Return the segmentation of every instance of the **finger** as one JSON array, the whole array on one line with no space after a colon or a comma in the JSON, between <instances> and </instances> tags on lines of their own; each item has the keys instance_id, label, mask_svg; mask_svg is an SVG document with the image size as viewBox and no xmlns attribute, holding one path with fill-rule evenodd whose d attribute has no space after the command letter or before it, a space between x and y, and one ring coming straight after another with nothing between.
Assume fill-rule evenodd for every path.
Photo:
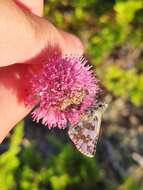
<instances>
[{"instance_id":1,"label":"finger","mask_svg":"<svg viewBox=\"0 0 143 190\"><path fill-rule=\"evenodd\" d=\"M22 63L25 61L30 59L38 54L45 46L50 45L58 45L61 50L63 54L72 54L77 53L81 54L83 51L82 46L78 39L72 35L58 30L58 29L45 19L29 13L24 13L20 10L16 4L11 1L1 1L3 2L0 6L0 20L0 57L0 66L4 66L9 65L16 63ZM4 16L2 12L5 12Z\"/></svg>"},{"instance_id":2,"label":"finger","mask_svg":"<svg viewBox=\"0 0 143 190\"><path fill-rule=\"evenodd\" d=\"M59 29L59 33L61 33L61 36L62 34L64 41L65 39L65 44L63 48L66 53L68 54L68 51L71 55L71 53L75 53L75 45L77 49L77 54L82 54L83 52L83 46L80 40L75 36ZM31 11L32 12L36 14L36 15L43 16L43 10L44 0L34 0L28 1L30 0L19 0L16 2L20 2L27 6Z\"/></svg>"},{"instance_id":3,"label":"finger","mask_svg":"<svg viewBox=\"0 0 143 190\"><path fill-rule=\"evenodd\" d=\"M28 7L32 13L33 13L39 16L43 16L43 10L44 0L16 0L14 1L18 4L19 2L19 7L20 6L24 5ZM21 5L20 3L22 3Z\"/></svg>"},{"instance_id":4,"label":"finger","mask_svg":"<svg viewBox=\"0 0 143 190\"><path fill-rule=\"evenodd\" d=\"M63 43L63 45L61 45L63 48L63 55L66 54L78 55L82 55L84 50L84 47L82 43L79 38L74 35L61 30L59 30L59 32L64 40Z\"/></svg>"},{"instance_id":5,"label":"finger","mask_svg":"<svg viewBox=\"0 0 143 190\"><path fill-rule=\"evenodd\" d=\"M35 49L38 46L39 49L41 50L48 45L49 46L57 46L59 47L61 51L63 56L68 54L77 55L81 56L83 54L84 48L82 43L79 38L72 34L66 32L60 29L56 28L53 24L42 18L36 17L35 19L36 21L34 22L38 23L37 30L36 28L37 35L38 41L37 39L38 45L35 45Z\"/></svg>"},{"instance_id":6,"label":"finger","mask_svg":"<svg viewBox=\"0 0 143 190\"><path fill-rule=\"evenodd\" d=\"M83 52L83 46L80 40L75 36L59 29L60 30L58 30L61 35L63 38L65 42L63 45L63 51L68 54L74 54L75 52L75 46L77 49L76 53L78 54L82 54ZM32 12L36 14L36 15L43 16L43 9L44 1L42 0L30 0L32 1L26 0L19 0L15 2L20 2L27 6L31 11Z\"/></svg>"}]
</instances>

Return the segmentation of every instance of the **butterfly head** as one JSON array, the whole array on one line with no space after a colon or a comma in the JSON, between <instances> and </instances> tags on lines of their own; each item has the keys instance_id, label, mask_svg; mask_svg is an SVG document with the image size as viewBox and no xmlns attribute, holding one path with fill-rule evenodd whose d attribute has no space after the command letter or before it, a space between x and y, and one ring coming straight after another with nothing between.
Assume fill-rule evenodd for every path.
<instances>
[{"instance_id":1,"label":"butterfly head","mask_svg":"<svg viewBox=\"0 0 143 190\"><path fill-rule=\"evenodd\" d=\"M96 111L102 114L103 113L104 113L108 106L108 104L103 102L100 102L96 104Z\"/></svg>"},{"instance_id":2,"label":"butterfly head","mask_svg":"<svg viewBox=\"0 0 143 190\"><path fill-rule=\"evenodd\" d=\"M99 103L96 102L95 104L88 109L87 109L85 113L87 114L94 115L92 116L97 115L102 115L104 113L108 106L108 104L103 102L97 102Z\"/></svg>"}]
</instances>

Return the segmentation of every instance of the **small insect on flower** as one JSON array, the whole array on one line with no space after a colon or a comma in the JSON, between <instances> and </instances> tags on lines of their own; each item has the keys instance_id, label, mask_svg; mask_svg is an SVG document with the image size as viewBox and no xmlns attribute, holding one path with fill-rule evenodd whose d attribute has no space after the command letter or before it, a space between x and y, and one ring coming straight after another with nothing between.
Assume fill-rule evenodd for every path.
<instances>
[{"instance_id":1,"label":"small insect on flower","mask_svg":"<svg viewBox=\"0 0 143 190\"><path fill-rule=\"evenodd\" d=\"M92 105L95 100L96 100L99 89L98 82L90 67L87 63L86 59L82 57L76 56L65 56L64 58L59 50L53 48L49 48L46 50L44 50L44 56L37 59L41 63L33 64L33 68L31 68L30 76L28 80L30 88L29 93L26 100L27 105L33 106L38 102L38 106L32 113L32 118L38 122L41 120L43 124L50 128L54 127L65 128L67 127L67 119L73 126L78 122L80 117L85 110Z\"/></svg>"},{"instance_id":2,"label":"small insect on flower","mask_svg":"<svg viewBox=\"0 0 143 190\"><path fill-rule=\"evenodd\" d=\"M88 108L82 116L80 121L79 121L77 125L73 126L69 124L69 127L68 134L70 138L75 145L78 150L83 154L89 157L93 157L95 155L97 143L99 136L102 115L106 109L108 105L105 103L101 103L101 102L97 104L96 105L89 108Z\"/></svg>"}]
</instances>

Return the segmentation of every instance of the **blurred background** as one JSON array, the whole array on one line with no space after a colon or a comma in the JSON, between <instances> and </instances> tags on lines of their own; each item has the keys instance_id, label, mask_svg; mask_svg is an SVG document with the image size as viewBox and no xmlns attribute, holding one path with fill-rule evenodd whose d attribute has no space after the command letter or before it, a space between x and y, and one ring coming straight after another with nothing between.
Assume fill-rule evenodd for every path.
<instances>
[{"instance_id":1,"label":"blurred background","mask_svg":"<svg viewBox=\"0 0 143 190\"><path fill-rule=\"evenodd\" d=\"M9 136L0 147L0 190L143 190L143 0L137 0L64 0L60 1L56 0L47 0L45 3L45 16L58 27L78 35L85 45L85 51L89 61L94 67L101 84L103 91L100 97L110 104L108 109L104 115L101 130L100 138L98 143L96 156L92 159L81 155L75 148L69 139L65 130L50 130L40 124L33 123L29 116L15 128Z\"/></svg>"}]
</instances>

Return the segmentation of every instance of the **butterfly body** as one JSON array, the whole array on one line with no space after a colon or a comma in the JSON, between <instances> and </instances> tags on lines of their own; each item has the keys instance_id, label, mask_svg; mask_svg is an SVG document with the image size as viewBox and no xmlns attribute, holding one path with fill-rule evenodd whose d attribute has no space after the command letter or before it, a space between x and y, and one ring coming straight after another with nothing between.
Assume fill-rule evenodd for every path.
<instances>
[{"instance_id":1,"label":"butterfly body","mask_svg":"<svg viewBox=\"0 0 143 190\"><path fill-rule=\"evenodd\" d=\"M70 138L75 145L78 150L83 154L89 157L93 157L95 155L97 142L98 142L99 135L101 123L101 120L102 114L107 106L107 104L103 104L103 102L101 107L97 106L97 105L92 107L87 110L86 111L81 118L81 119L77 125L75 126L70 125L68 132L68 134Z\"/></svg>"}]
</instances>

